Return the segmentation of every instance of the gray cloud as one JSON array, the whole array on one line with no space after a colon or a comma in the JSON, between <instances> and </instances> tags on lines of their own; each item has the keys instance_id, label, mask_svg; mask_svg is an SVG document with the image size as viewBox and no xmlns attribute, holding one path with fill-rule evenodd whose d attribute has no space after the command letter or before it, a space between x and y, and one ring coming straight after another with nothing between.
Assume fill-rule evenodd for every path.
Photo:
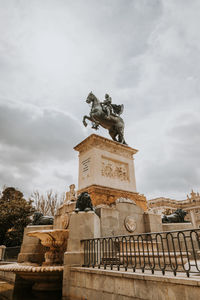
<instances>
[{"instance_id":1,"label":"gray cloud","mask_svg":"<svg viewBox=\"0 0 200 300\"><path fill-rule=\"evenodd\" d=\"M186 192L191 190L192 188L198 190L199 188L200 164L199 150L200 146L200 139L199 135L200 129L200 125L198 113L188 114L189 113L179 116L178 123L175 115L170 124L166 126L164 131L161 124L159 131L163 132L163 136L160 135L160 140L156 141L157 135L152 137L152 144L150 141L148 150L145 150L143 158L140 158L141 169L139 171L139 175L141 180L139 183L142 189L143 187L146 193L151 190L148 197L165 196L170 196L173 198L183 199ZM144 157L145 161L141 164Z\"/></svg>"},{"instance_id":2,"label":"gray cloud","mask_svg":"<svg viewBox=\"0 0 200 300\"><path fill-rule=\"evenodd\" d=\"M1 135L0 133L1 142L11 146L11 145L30 153L32 160L33 156L37 159L41 157L41 159L48 159L52 157L59 159L64 159L68 155L71 159L71 152L65 153L62 149L69 149L69 147L72 143L72 141L77 140L77 143L84 136L79 123L69 116L62 112L45 109L35 113L33 110L20 109L16 107L0 106L0 121Z\"/></svg>"},{"instance_id":3,"label":"gray cloud","mask_svg":"<svg viewBox=\"0 0 200 300\"><path fill-rule=\"evenodd\" d=\"M1 184L16 185L23 188L27 192L36 187L30 185L35 181L40 180L44 173L44 168L50 169L48 176L54 178L61 179L63 183L73 179L69 170L66 169L65 175L60 175L59 171L55 172L56 166L65 165L67 161L72 160L75 155L71 148L74 144L79 142L84 136L83 132L80 127L80 124L71 117L62 112L51 110L39 110L33 106L20 108L18 107L0 105L0 155L1 173L0 171Z\"/></svg>"},{"instance_id":4,"label":"gray cloud","mask_svg":"<svg viewBox=\"0 0 200 300\"><path fill-rule=\"evenodd\" d=\"M200 108L199 102L200 86L200 63L199 14L200 4L198 0L191 1L183 0L141 0L129 1L117 0L105 1L40 0L0 1L0 168L0 184L17 185L28 193L36 188L42 189L53 188L62 191L72 181L77 182L78 163L76 154L72 147L93 131L83 128L81 122L83 115L89 114L89 107L84 101L91 90L102 100L106 92L110 93L114 103L125 105L124 117L126 125L125 135L129 145L140 150L135 159L138 191L146 194L148 198L163 195L184 198L191 188L198 189L200 176L198 151L199 147L199 125L197 113ZM99 134L109 136L104 130L100 130Z\"/></svg>"}]
</instances>

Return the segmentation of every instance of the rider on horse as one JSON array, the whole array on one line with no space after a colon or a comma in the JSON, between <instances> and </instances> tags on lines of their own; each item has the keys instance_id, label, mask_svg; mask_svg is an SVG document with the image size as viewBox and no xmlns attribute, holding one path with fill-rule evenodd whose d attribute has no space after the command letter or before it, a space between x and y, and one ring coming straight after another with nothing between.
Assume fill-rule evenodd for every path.
<instances>
[{"instance_id":1,"label":"rider on horse","mask_svg":"<svg viewBox=\"0 0 200 300\"><path fill-rule=\"evenodd\" d=\"M86 121L86 119L92 122L92 128L97 129L100 125L104 128L108 130L109 134L113 140L122 144L127 145L124 138L124 122L120 115L122 114L124 106L122 105L118 105L112 104L112 100L110 96L107 94L105 95L105 99L103 103L99 101L97 97L91 92L90 92L85 102L89 104L92 103L89 116L85 115L84 117L83 115L83 122L84 126L88 125Z\"/></svg>"},{"instance_id":2,"label":"rider on horse","mask_svg":"<svg viewBox=\"0 0 200 300\"><path fill-rule=\"evenodd\" d=\"M106 118L110 119L111 115L112 116L116 117L123 113L123 105L118 105L112 104L112 98L107 94L105 94L105 99L102 103L101 101L100 103L102 107L102 108L106 115ZM99 127L99 123L95 121L96 122L93 122L92 128L97 130Z\"/></svg>"},{"instance_id":3,"label":"rider on horse","mask_svg":"<svg viewBox=\"0 0 200 300\"><path fill-rule=\"evenodd\" d=\"M107 94L105 94L105 100L102 102L101 103L102 107L104 111L105 113L106 111L107 117L111 117L110 116L113 112L112 102L112 98Z\"/></svg>"}]
</instances>

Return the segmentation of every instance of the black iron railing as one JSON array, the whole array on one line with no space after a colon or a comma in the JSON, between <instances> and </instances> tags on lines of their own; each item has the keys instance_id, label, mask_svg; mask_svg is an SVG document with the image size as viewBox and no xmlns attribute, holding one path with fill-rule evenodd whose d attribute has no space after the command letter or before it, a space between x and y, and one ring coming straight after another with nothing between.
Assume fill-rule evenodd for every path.
<instances>
[{"instance_id":1,"label":"black iron railing","mask_svg":"<svg viewBox=\"0 0 200 300\"><path fill-rule=\"evenodd\" d=\"M168 272L172 272L176 276L177 272L184 272L188 277L193 273L200 273L200 229L177 231L166 232L146 233L135 235L129 235L99 238L83 240L81 241L84 245L84 267L94 267L121 271L122 270L135 272L139 270L143 272L149 269L153 275L156 270L161 271L164 276Z\"/></svg>"}]
</instances>

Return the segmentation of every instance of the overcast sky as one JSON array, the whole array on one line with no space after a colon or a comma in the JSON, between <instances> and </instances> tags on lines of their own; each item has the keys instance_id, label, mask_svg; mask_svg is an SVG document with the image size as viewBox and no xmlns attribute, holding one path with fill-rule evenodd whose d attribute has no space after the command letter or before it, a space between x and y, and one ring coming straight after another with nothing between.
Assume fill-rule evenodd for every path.
<instances>
[{"instance_id":1,"label":"overcast sky","mask_svg":"<svg viewBox=\"0 0 200 300\"><path fill-rule=\"evenodd\" d=\"M84 128L82 121L83 114L89 114L89 105L84 101L91 90L101 101L108 92L116 104L124 104L125 137L130 147L140 149L135 159L137 190L149 199L162 196L177 199L185 199L190 190L200 191L200 19L200 0L194 0L38 0L0 0L0 185L13 186L19 188L28 197L33 190L45 191L52 189L60 193L66 190L71 182L77 185L78 165L78 153L74 151L73 147L94 132L90 127ZM99 130L99 134L109 137L105 130Z\"/></svg>"}]
</instances>

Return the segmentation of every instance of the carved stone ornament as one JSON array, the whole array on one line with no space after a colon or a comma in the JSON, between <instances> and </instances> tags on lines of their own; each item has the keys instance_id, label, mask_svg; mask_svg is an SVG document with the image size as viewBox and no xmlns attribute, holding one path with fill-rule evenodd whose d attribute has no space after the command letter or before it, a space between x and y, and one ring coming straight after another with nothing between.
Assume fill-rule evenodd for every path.
<instances>
[{"instance_id":1,"label":"carved stone ornament","mask_svg":"<svg viewBox=\"0 0 200 300\"><path fill-rule=\"evenodd\" d=\"M61 221L62 227L63 229L67 229L69 225L69 214L68 213L61 216Z\"/></svg>"},{"instance_id":2,"label":"carved stone ornament","mask_svg":"<svg viewBox=\"0 0 200 300\"><path fill-rule=\"evenodd\" d=\"M114 202L117 203L128 203L136 205L136 202L135 201L128 198L125 198L121 197L119 198Z\"/></svg>"},{"instance_id":3,"label":"carved stone ornament","mask_svg":"<svg viewBox=\"0 0 200 300\"><path fill-rule=\"evenodd\" d=\"M92 134L79 144L73 148L80 153L85 153L94 148L96 148L107 151L110 153L118 155L132 160L133 159L133 155L137 153L138 151L139 150L117 143L117 144L113 141L104 137L94 134Z\"/></svg>"},{"instance_id":4,"label":"carved stone ornament","mask_svg":"<svg viewBox=\"0 0 200 300\"><path fill-rule=\"evenodd\" d=\"M115 178L113 179L118 179L121 181L129 181L128 168L127 164L119 162L113 161L110 159L106 158L102 158L102 164L101 175L106 177Z\"/></svg>"},{"instance_id":5,"label":"carved stone ornament","mask_svg":"<svg viewBox=\"0 0 200 300\"><path fill-rule=\"evenodd\" d=\"M130 232L134 232L136 228L136 222L134 217L132 216L127 216L124 221L124 225L127 231Z\"/></svg>"}]
</instances>

